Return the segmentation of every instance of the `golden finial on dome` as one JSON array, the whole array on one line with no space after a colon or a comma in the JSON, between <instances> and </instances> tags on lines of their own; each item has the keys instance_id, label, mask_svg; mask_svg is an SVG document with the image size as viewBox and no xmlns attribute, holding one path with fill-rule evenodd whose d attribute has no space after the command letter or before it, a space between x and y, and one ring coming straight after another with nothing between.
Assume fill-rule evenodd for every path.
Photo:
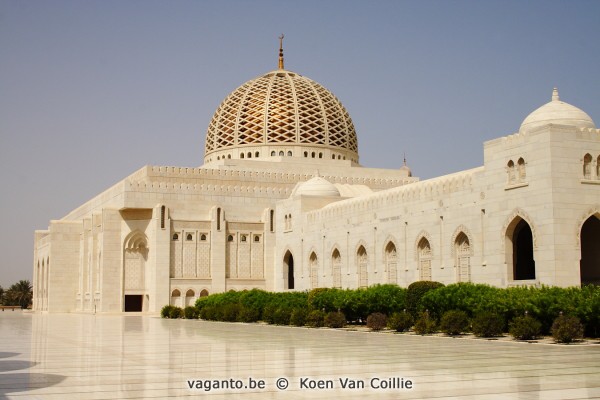
<instances>
[{"instance_id":1,"label":"golden finial on dome","mask_svg":"<svg viewBox=\"0 0 600 400\"><path fill-rule=\"evenodd\" d=\"M283 44L284 34L281 34L279 37L280 44L279 53L279 59L278 68L280 69L284 69L284 63L283 48Z\"/></svg>"}]
</instances>

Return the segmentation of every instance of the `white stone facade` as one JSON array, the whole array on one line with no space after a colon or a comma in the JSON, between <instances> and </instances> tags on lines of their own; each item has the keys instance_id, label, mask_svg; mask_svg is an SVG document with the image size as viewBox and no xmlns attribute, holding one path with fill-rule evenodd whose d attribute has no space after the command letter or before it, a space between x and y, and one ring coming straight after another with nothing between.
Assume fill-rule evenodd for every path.
<instances>
[{"instance_id":1,"label":"white stone facade","mask_svg":"<svg viewBox=\"0 0 600 400\"><path fill-rule=\"evenodd\" d=\"M59 220L52 220L47 231L36 231L34 249L34 309L39 311L86 312L159 311L165 304L192 305L198 297L223 291L256 288L279 291L328 287L357 288L386 282L406 286L418 280L486 283L501 287L524 284L570 286L600 282L600 132L586 113L559 100L557 92L551 102L530 114L518 133L484 143L484 166L424 181L414 178L406 166L395 171L360 167L351 119L343 117L343 105L336 117L324 118L324 106L305 89L304 99L295 93L271 94L262 100L289 98L292 109L285 112L291 132L287 137L284 125L278 125L277 139L269 140L269 124L256 124L255 140L239 143L245 125L242 105L226 118L235 122L235 132L219 122L226 99L211 122L204 166L197 168L145 166ZM277 115L267 115L268 105L260 107L250 90L259 78L244 85L250 91L236 94L234 101L251 103L265 115L251 118L276 119ZM335 131L335 142L329 142L327 129L334 118L343 119L352 132ZM298 76L282 69L284 79ZM311 120L310 111L320 116Z\"/></svg>"}]
</instances>

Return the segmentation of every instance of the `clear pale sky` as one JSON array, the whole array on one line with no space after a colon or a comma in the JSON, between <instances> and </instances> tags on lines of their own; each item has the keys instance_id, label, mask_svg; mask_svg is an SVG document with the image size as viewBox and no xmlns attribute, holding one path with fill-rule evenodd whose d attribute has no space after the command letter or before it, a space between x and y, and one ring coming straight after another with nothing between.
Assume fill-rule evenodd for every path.
<instances>
[{"instance_id":1,"label":"clear pale sky","mask_svg":"<svg viewBox=\"0 0 600 400\"><path fill-rule=\"evenodd\" d=\"M0 285L6 287L20 279L32 279L33 230L47 228L49 220L59 218L144 165L195 166L202 165L206 126L220 102L236 87L277 67L278 37L283 32L286 68L315 80L333 92L347 108L357 128L361 164L372 167L400 168L404 151L415 176L425 179L482 165L482 142L516 132L523 119L532 111L550 100L553 86L559 87L561 99L583 109L600 125L600 1L203 1L0 1Z\"/></svg>"}]
</instances>

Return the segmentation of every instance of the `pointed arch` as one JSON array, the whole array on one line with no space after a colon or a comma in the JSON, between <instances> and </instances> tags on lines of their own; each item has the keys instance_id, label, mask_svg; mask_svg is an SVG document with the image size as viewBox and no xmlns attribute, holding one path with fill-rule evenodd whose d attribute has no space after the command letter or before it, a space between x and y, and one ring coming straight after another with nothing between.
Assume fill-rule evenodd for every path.
<instances>
[{"instance_id":1,"label":"pointed arch","mask_svg":"<svg viewBox=\"0 0 600 400\"><path fill-rule=\"evenodd\" d=\"M581 285L600 285L600 212L595 212L588 217L581 225L579 234L580 260L580 281Z\"/></svg>"},{"instance_id":2,"label":"pointed arch","mask_svg":"<svg viewBox=\"0 0 600 400\"><path fill-rule=\"evenodd\" d=\"M433 249L432 245L433 241L431 236L427 231L423 230L419 232L419 233L416 237L416 239L414 243L414 256L415 260L419 261L420 252L419 245L421 242L423 238L425 238L429 244L430 251L431 253L431 257L433 257Z\"/></svg>"},{"instance_id":3,"label":"pointed arch","mask_svg":"<svg viewBox=\"0 0 600 400\"><path fill-rule=\"evenodd\" d=\"M417 255L418 259L419 279L422 281L427 281L432 280L432 264L433 252L431 246L431 240L426 237L428 236L422 235L417 243Z\"/></svg>"},{"instance_id":4,"label":"pointed arch","mask_svg":"<svg viewBox=\"0 0 600 400\"><path fill-rule=\"evenodd\" d=\"M454 242L452 247L453 251L453 256L455 261L456 275L456 282L471 282L470 267L470 259L472 252L471 242L467 234L462 231L454 238Z\"/></svg>"},{"instance_id":5,"label":"pointed arch","mask_svg":"<svg viewBox=\"0 0 600 400\"><path fill-rule=\"evenodd\" d=\"M507 226L504 233L505 237L505 251L508 276L509 280L532 280L536 279L536 275L534 251L534 239L533 230L529 222L520 215L516 215Z\"/></svg>"},{"instance_id":6,"label":"pointed arch","mask_svg":"<svg viewBox=\"0 0 600 400\"><path fill-rule=\"evenodd\" d=\"M592 156L588 153L584 155L583 160L583 178L586 179L592 179Z\"/></svg>"},{"instance_id":7,"label":"pointed arch","mask_svg":"<svg viewBox=\"0 0 600 400\"><path fill-rule=\"evenodd\" d=\"M515 208L511 213L505 220L505 222L501 231L501 236L505 237L510 224L515 220L515 218L519 217L527 222L531 229L532 233L533 241L533 245L534 249L537 248L537 230L532 218L529 215L529 214L520 208Z\"/></svg>"},{"instance_id":8,"label":"pointed arch","mask_svg":"<svg viewBox=\"0 0 600 400\"><path fill-rule=\"evenodd\" d=\"M393 240L388 240L384 248L384 253L385 267L387 271L387 282L393 284L397 284L397 249L396 245Z\"/></svg>"},{"instance_id":9,"label":"pointed arch","mask_svg":"<svg viewBox=\"0 0 600 400\"><path fill-rule=\"evenodd\" d=\"M470 231L465 225L461 224L455 230L451 238L451 253L452 257L455 257L457 248L456 248L455 244L459 235L463 234L467 237L469 245L469 256L474 256L474 243L473 236Z\"/></svg>"},{"instance_id":10,"label":"pointed arch","mask_svg":"<svg viewBox=\"0 0 600 400\"><path fill-rule=\"evenodd\" d=\"M195 295L195 291L191 288L187 290L185 296L185 306L193 306L196 298Z\"/></svg>"},{"instance_id":11,"label":"pointed arch","mask_svg":"<svg viewBox=\"0 0 600 400\"><path fill-rule=\"evenodd\" d=\"M341 265L342 261L341 254L339 250L337 245L335 245L331 253L332 274L333 284L333 288L341 288Z\"/></svg>"},{"instance_id":12,"label":"pointed arch","mask_svg":"<svg viewBox=\"0 0 600 400\"><path fill-rule=\"evenodd\" d=\"M289 249L284 253L283 260L283 271L284 289L294 289L295 284L294 279L294 259L292 254Z\"/></svg>"},{"instance_id":13,"label":"pointed arch","mask_svg":"<svg viewBox=\"0 0 600 400\"><path fill-rule=\"evenodd\" d=\"M310 255L309 256L309 271L310 275L311 287L313 289L318 287L318 278L319 272L318 263L318 259L317 255L315 251L311 251Z\"/></svg>"},{"instance_id":14,"label":"pointed arch","mask_svg":"<svg viewBox=\"0 0 600 400\"><path fill-rule=\"evenodd\" d=\"M365 245L360 244L356 251L356 261L358 273L358 288L364 288L368 287L368 256Z\"/></svg>"}]
</instances>

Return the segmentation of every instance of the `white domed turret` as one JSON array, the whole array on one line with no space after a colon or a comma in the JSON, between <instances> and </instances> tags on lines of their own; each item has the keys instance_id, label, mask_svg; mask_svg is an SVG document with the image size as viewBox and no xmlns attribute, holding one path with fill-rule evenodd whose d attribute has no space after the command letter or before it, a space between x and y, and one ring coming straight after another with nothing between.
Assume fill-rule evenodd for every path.
<instances>
[{"instance_id":1,"label":"white domed turret","mask_svg":"<svg viewBox=\"0 0 600 400\"><path fill-rule=\"evenodd\" d=\"M298 185L292 194L292 196L308 196L331 197L340 197L341 195L338 189L331 183L325 179L319 176L315 176L309 180Z\"/></svg>"},{"instance_id":2,"label":"white domed turret","mask_svg":"<svg viewBox=\"0 0 600 400\"><path fill-rule=\"evenodd\" d=\"M551 124L574 126L580 128L596 128L594 123L587 113L576 107L560 100L557 88L553 89L552 101L540 107L527 116L521 125L518 133L525 133L539 127Z\"/></svg>"}]
</instances>

